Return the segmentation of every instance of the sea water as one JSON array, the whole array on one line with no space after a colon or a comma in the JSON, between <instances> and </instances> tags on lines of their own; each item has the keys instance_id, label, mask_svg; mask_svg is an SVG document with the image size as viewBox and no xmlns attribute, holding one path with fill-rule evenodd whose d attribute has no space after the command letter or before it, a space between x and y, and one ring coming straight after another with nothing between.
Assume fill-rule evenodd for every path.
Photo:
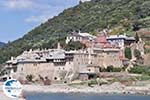
<instances>
[{"instance_id":1,"label":"sea water","mask_svg":"<svg viewBox=\"0 0 150 100\"><path fill-rule=\"evenodd\" d=\"M150 100L150 96L138 95L112 95L96 94L90 94L92 93L87 94L79 93L67 93L69 94L63 93L26 93L26 100Z\"/></svg>"}]
</instances>

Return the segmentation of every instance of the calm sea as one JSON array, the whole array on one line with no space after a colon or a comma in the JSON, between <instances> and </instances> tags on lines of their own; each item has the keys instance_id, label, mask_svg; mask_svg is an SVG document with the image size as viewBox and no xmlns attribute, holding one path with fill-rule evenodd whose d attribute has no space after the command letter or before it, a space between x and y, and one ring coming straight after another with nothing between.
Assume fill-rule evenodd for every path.
<instances>
[{"instance_id":1,"label":"calm sea","mask_svg":"<svg viewBox=\"0 0 150 100\"><path fill-rule=\"evenodd\" d=\"M26 99L29 100L150 100L150 96L134 95L110 95L94 94L83 94L77 93L78 94L73 94L69 93L71 94L59 93L55 94L51 93L26 93Z\"/></svg>"}]
</instances>

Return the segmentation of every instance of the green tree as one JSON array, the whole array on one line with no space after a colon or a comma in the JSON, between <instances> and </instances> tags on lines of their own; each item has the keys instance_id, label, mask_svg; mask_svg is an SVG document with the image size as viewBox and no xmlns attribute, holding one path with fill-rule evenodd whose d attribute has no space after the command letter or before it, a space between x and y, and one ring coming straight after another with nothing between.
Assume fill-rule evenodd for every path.
<instances>
[{"instance_id":1,"label":"green tree","mask_svg":"<svg viewBox=\"0 0 150 100\"><path fill-rule=\"evenodd\" d=\"M139 39L139 37L137 33L136 32L135 38L135 42L138 43Z\"/></svg>"},{"instance_id":2,"label":"green tree","mask_svg":"<svg viewBox=\"0 0 150 100\"><path fill-rule=\"evenodd\" d=\"M133 26L133 31L138 31L141 27L141 23L137 21L134 22L132 28Z\"/></svg>"},{"instance_id":3,"label":"green tree","mask_svg":"<svg viewBox=\"0 0 150 100\"><path fill-rule=\"evenodd\" d=\"M108 72L113 72L113 68L115 68L111 65L107 67L106 70Z\"/></svg>"},{"instance_id":4,"label":"green tree","mask_svg":"<svg viewBox=\"0 0 150 100\"><path fill-rule=\"evenodd\" d=\"M75 50L84 49L86 46L80 42L78 41L75 42L71 41L65 46L66 51L67 50Z\"/></svg>"},{"instance_id":5,"label":"green tree","mask_svg":"<svg viewBox=\"0 0 150 100\"><path fill-rule=\"evenodd\" d=\"M134 56L139 59L141 57L141 53L138 49L134 49Z\"/></svg>"},{"instance_id":6,"label":"green tree","mask_svg":"<svg viewBox=\"0 0 150 100\"><path fill-rule=\"evenodd\" d=\"M133 58L132 57L132 53L130 48L128 47L126 47L125 50L125 57L129 59Z\"/></svg>"}]
</instances>

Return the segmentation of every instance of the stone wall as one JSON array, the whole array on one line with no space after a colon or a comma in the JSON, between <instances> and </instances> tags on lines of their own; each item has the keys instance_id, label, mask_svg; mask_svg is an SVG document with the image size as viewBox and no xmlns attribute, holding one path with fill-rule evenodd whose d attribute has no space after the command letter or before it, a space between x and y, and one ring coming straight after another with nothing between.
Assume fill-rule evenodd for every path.
<instances>
[{"instance_id":1,"label":"stone wall","mask_svg":"<svg viewBox=\"0 0 150 100\"><path fill-rule=\"evenodd\" d=\"M33 76L33 80L38 80L41 78L38 76L44 77L42 78L48 77L48 79L53 80L63 80L67 78L71 79L73 77L69 76L71 75L77 71L77 69L78 68L74 67L74 63L71 61L66 62L64 65L56 65L53 63L52 62L48 63L49 62L45 63L18 63L17 68L17 72L13 74L13 78L24 80L26 80L26 76L28 75L32 75Z\"/></svg>"},{"instance_id":2,"label":"stone wall","mask_svg":"<svg viewBox=\"0 0 150 100\"><path fill-rule=\"evenodd\" d=\"M146 66L150 66L150 54L145 54L144 59L144 65Z\"/></svg>"},{"instance_id":3,"label":"stone wall","mask_svg":"<svg viewBox=\"0 0 150 100\"><path fill-rule=\"evenodd\" d=\"M54 78L52 77L54 73L54 65L51 63L19 63L17 66L17 71L14 76L17 80L18 79L26 80L26 76L28 75L32 75L34 79L35 80L39 79L39 75L43 77L43 78L48 77L50 79Z\"/></svg>"}]
</instances>

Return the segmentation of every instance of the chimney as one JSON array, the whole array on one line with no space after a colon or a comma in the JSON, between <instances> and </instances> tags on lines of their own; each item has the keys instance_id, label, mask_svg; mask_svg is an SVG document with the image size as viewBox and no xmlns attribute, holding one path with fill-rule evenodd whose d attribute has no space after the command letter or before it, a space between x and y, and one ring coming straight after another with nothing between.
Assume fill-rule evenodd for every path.
<instances>
[{"instance_id":1,"label":"chimney","mask_svg":"<svg viewBox=\"0 0 150 100\"><path fill-rule=\"evenodd\" d=\"M58 41L57 45L57 49L61 49L60 43Z\"/></svg>"}]
</instances>

